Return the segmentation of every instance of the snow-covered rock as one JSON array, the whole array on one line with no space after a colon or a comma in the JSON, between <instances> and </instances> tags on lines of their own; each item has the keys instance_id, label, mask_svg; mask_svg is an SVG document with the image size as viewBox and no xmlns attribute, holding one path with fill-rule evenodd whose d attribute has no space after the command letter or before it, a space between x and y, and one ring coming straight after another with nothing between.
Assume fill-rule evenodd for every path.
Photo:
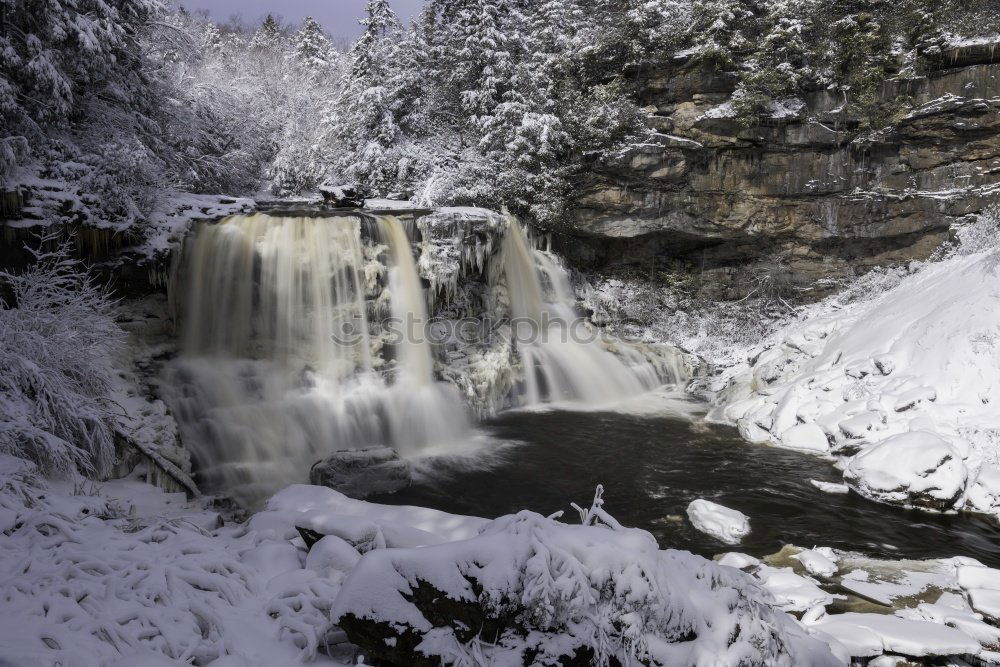
<instances>
[{"instance_id":1,"label":"snow-covered rock","mask_svg":"<svg viewBox=\"0 0 1000 667\"><path fill-rule=\"evenodd\" d=\"M834 599L833 595L819 587L815 581L810 578L796 574L792 568L776 568L768 566L761 566L755 573L763 588L771 594L779 607L786 611L796 611L803 612L819 605L826 605L832 603Z\"/></svg>"},{"instance_id":2,"label":"snow-covered rock","mask_svg":"<svg viewBox=\"0 0 1000 667\"><path fill-rule=\"evenodd\" d=\"M1000 254L995 245L995 220L985 215L983 221L956 233L969 244L944 254L941 260L870 273L837 295L801 309L793 320L756 347L745 350L746 366L736 362L723 373L729 385L718 385L721 404L712 415L735 422L744 439L840 456L849 485L874 500L933 509L965 509L1000 514L1000 445L995 404L1000 391Z\"/></svg>"},{"instance_id":3,"label":"snow-covered rock","mask_svg":"<svg viewBox=\"0 0 1000 667\"><path fill-rule=\"evenodd\" d=\"M891 437L853 457L844 473L844 480L860 494L880 502L945 510L960 506L968 480L968 471L960 455L949 442L928 431L916 431Z\"/></svg>"},{"instance_id":4,"label":"snow-covered rock","mask_svg":"<svg viewBox=\"0 0 1000 667\"><path fill-rule=\"evenodd\" d=\"M824 666L839 664L822 642L807 639L787 616L770 611L761 593L744 574L681 552L661 551L647 532L610 525L567 525L527 511L490 522L474 540L416 549L375 550L365 555L344 583L331 616L368 654L400 664L435 665L442 661L474 664L554 664L561 660L584 664L633 663L672 665L699 664L700 656L711 656L715 664Z\"/></svg>"},{"instance_id":5,"label":"snow-covered rock","mask_svg":"<svg viewBox=\"0 0 1000 667\"><path fill-rule=\"evenodd\" d=\"M410 465L392 448L385 445L367 448L336 451L314 464L310 470L310 482L315 485L333 488L351 497L361 498L382 493L392 493L408 486L411 481Z\"/></svg>"},{"instance_id":6,"label":"snow-covered rock","mask_svg":"<svg viewBox=\"0 0 1000 667\"><path fill-rule=\"evenodd\" d=\"M780 444L786 448L808 450L818 452L827 452L830 447L824 430L814 423L803 423L787 428L780 436Z\"/></svg>"},{"instance_id":7,"label":"snow-covered rock","mask_svg":"<svg viewBox=\"0 0 1000 667\"><path fill-rule=\"evenodd\" d=\"M810 574L823 577L829 577L837 573L838 567L833 557L833 553L828 549L819 548L819 549L804 550L794 556Z\"/></svg>"},{"instance_id":8,"label":"snow-covered rock","mask_svg":"<svg viewBox=\"0 0 1000 667\"><path fill-rule=\"evenodd\" d=\"M983 649L978 642L959 630L928 621L905 619L889 615L853 612L836 615L828 615L809 626L810 630L817 629L832 636L849 648L854 656L872 656L887 652L916 657L929 656L978 655Z\"/></svg>"},{"instance_id":9,"label":"snow-covered rock","mask_svg":"<svg viewBox=\"0 0 1000 667\"><path fill-rule=\"evenodd\" d=\"M750 568L755 567L760 564L760 560L752 556L738 552L729 552L722 555L717 561L720 565L724 565L738 569L744 570Z\"/></svg>"},{"instance_id":10,"label":"snow-covered rock","mask_svg":"<svg viewBox=\"0 0 1000 667\"><path fill-rule=\"evenodd\" d=\"M696 499L687 506L687 514L692 524L696 529L713 537L727 544L738 544L750 531L749 518L743 513L704 499Z\"/></svg>"}]
</instances>

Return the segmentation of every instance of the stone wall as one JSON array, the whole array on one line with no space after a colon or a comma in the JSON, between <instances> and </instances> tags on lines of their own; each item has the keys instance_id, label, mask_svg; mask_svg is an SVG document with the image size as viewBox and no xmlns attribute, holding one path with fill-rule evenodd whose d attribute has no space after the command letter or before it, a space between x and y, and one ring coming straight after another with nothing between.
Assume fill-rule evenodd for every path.
<instances>
[{"instance_id":1,"label":"stone wall","mask_svg":"<svg viewBox=\"0 0 1000 667\"><path fill-rule=\"evenodd\" d=\"M707 296L736 299L746 294L749 274L775 273L805 298L825 291L815 288L818 279L849 277L877 265L925 258L948 237L949 226L1000 199L1000 49L980 45L951 53L946 68L915 79L886 81L882 95L900 109L891 128L862 142L858 138L858 119L845 114L843 94L824 90L813 92L754 127L743 127L725 106L735 84L734 77L685 62L642 75L638 101L646 107L654 134L651 141L593 165L592 171L581 179L572 236L558 238L558 247L578 266L595 269L679 267L695 278L698 289Z\"/></svg>"}]
</instances>

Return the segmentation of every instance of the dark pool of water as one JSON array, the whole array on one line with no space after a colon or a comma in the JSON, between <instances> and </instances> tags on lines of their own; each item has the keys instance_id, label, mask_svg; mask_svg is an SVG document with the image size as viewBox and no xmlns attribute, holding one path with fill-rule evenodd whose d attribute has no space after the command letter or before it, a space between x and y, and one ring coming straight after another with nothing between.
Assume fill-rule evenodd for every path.
<instances>
[{"instance_id":1,"label":"dark pool of water","mask_svg":"<svg viewBox=\"0 0 1000 667\"><path fill-rule=\"evenodd\" d=\"M597 484L605 485L605 509L625 525L640 527L654 534L662 547L685 549L708 556L735 549L759 556L775 552L786 544L808 547L816 545L855 550L882 558L920 558L965 555L1000 568L1000 527L990 519L966 515L942 515L899 509L870 502L857 496L824 493L810 484L809 479L840 482L840 474L830 463L808 454L745 443L733 428L672 414L555 411L506 413L483 427L498 441L517 441L481 461L484 467L450 468L446 460L430 464L431 475L400 492L371 499L378 502L427 506L450 512L494 518L526 508L545 514L567 509L566 520L576 520L569 502L588 507ZM737 547L728 547L695 530L686 519L686 505L695 498L706 498L748 514L753 532Z\"/></svg>"}]
</instances>

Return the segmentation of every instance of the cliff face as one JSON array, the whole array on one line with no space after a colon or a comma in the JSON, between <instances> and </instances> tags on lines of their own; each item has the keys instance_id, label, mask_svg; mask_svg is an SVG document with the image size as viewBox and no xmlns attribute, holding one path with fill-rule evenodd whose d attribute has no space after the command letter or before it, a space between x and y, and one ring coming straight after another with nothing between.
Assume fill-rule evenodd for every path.
<instances>
[{"instance_id":1,"label":"cliff face","mask_svg":"<svg viewBox=\"0 0 1000 667\"><path fill-rule=\"evenodd\" d=\"M882 94L898 111L890 129L865 142L856 141L858 120L847 115L842 94L819 90L776 109L772 117L749 129L737 123L726 103L735 85L734 78L686 63L644 77L639 100L649 111L655 139L599 164L581 182L573 236L561 239L561 250L580 266L603 269L627 265L644 268L683 267L707 296L728 298L745 296L755 274L767 273L792 287L815 286L818 279L850 276L877 265L924 258L947 237L950 225L1000 199L1000 48L978 46L955 50L947 68L917 79L886 81ZM823 293L815 288L804 295Z\"/></svg>"}]
</instances>

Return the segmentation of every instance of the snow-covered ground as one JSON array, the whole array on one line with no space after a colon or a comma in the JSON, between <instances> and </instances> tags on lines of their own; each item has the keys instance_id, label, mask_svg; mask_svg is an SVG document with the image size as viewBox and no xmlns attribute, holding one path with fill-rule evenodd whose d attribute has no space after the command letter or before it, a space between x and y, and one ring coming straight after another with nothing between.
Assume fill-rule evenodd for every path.
<instances>
[{"instance_id":1,"label":"snow-covered ground","mask_svg":"<svg viewBox=\"0 0 1000 667\"><path fill-rule=\"evenodd\" d=\"M134 477L103 484L45 482L26 461L3 455L0 459L0 530L0 618L0 663L20 665L225 665L356 664L357 651L337 624L348 614L415 624L422 635L435 638L423 650L439 656L450 641L451 651L467 652L471 664L484 664L477 657L521 651L532 642L557 654L566 648L559 632L527 642L511 634L502 648L464 639L456 620L450 640L417 618L408 591L428 581L459 601L470 601L469 575L489 589L479 596L509 596L527 609L521 622L544 627L573 627L577 643L593 643L595 650L655 655L706 655L751 656L751 664L802 664L838 664L788 616L770 609L763 594L744 575L684 552L662 551L645 531L623 528L602 510L600 501L580 513L585 525L573 525L528 512L492 522L413 507L389 507L352 500L328 488L289 486L244 524L229 524L208 505L156 490ZM389 564L411 574L410 583L382 575ZM627 620L626 629L637 634L626 639L613 620ZM697 635L697 641L676 643L677 634ZM466 572L475 553L476 573ZM537 621L535 614L552 614L548 621ZM706 606L709 589L717 596Z\"/></svg>"},{"instance_id":2,"label":"snow-covered ground","mask_svg":"<svg viewBox=\"0 0 1000 667\"><path fill-rule=\"evenodd\" d=\"M716 564L685 552L662 550L647 532L620 526L603 508L599 496L591 508L577 508L582 523L525 512L492 521L421 508L387 506L353 500L327 488L299 485L282 490L244 524L232 523L209 503L159 491L134 476L103 484L43 481L28 462L4 455L0 461L0 663L17 665L154 666L183 664L246 667L300 664L357 665L362 651L348 636L365 640L365 629L394 628L377 657L416 648L451 664L521 664L526 650L554 656L588 645L600 655L632 655L672 665L719 664L846 666L848 659L881 655L974 657L987 665L1000 659L1000 573L968 558L890 562L824 548L802 550L791 546L763 561L740 553L724 554ZM467 613L515 621L492 642L470 636L456 617L442 621L438 598L420 596L434 589Z\"/></svg>"},{"instance_id":3,"label":"snow-covered ground","mask_svg":"<svg viewBox=\"0 0 1000 667\"><path fill-rule=\"evenodd\" d=\"M844 481L855 491L876 501L943 511L968 510L1000 515L1000 420L996 407L1000 397L1000 254L995 241L995 218L966 231L967 242L940 260L865 277L844 293L803 309L797 318L755 349L745 351L750 361L732 365L715 380L719 392L714 417L735 423L746 440L831 456L844 470Z\"/></svg>"}]
</instances>

